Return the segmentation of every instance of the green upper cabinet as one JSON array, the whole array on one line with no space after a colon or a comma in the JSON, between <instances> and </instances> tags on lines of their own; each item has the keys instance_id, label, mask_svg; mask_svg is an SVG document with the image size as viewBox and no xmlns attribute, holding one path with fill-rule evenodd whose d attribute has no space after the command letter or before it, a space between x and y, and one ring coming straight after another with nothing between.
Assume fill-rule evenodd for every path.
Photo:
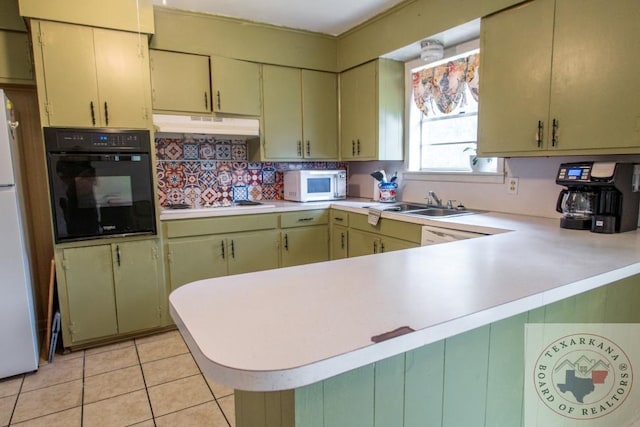
<instances>
[{"instance_id":1,"label":"green upper cabinet","mask_svg":"<svg viewBox=\"0 0 640 427\"><path fill-rule=\"evenodd\" d=\"M216 56L211 56L211 82L213 89L213 112L220 113L255 116L260 116L260 64Z\"/></svg>"},{"instance_id":2,"label":"green upper cabinet","mask_svg":"<svg viewBox=\"0 0 640 427\"><path fill-rule=\"evenodd\" d=\"M263 65L262 69L263 87L263 127L262 150L254 160L300 160L304 159L325 160L337 159L338 155L337 148L338 144L337 83L335 74L331 73L268 65Z\"/></svg>"},{"instance_id":3,"label":"green upper cabinet","mask_svg":"<svg viewBox=\"0 0 640 427\"><path fill-rule=\"evenodd\" d=\"M341 145L341 160L403 160L404 86L404 67L403 63L386 59L379 59L342 72L340 77Z\"/></svg>"},{"instance_id":4,"label":"green upper cabinet","mask_svg":"<svg viewBox=\"0 0 640 427\"><path fill-rule=\"evenodd\" d=\"M211 113L210 69L208 56L155 50L150 50L150 61L152 92L152 103L154 111L165 111L207 113Z\"/></svg>"},{"instance_id":5,"label":"green upper cabinet","mask_svg":"<svg viewBox=\"0 0 640 427\"><path fill-rule=\"evenodd\" d=\"M112 0L108 1L98 0L18 0L20 15L27 17L53 21L72 23L104 28L108 28L150 34L154 33L154 15L153 2L149 0ZM4 0L4 2L11 2L16 0Z\"/></svg>"},{"instance_id":6,"label":"green upper cabinet","mask_svg":"<svg viewBox=\"0 0 640 427\"><path fill-rule=\"evenodd\" d=\"M640 92L640 84L634 71L640 66L640 58L630 53L640 51L640 32L636 29L640 18L640 4L633 0L616 1L615 7L602 7L602 2L597 0L574 2L570 0L536 0L483 19L481 34L481 69L478 146L480 154L510 156L640 153L640 99L625 94Z\"/></svg>"},{"instance_id":7,"label":"green upper cabinet","mask_svg":"<svg viewBox=\"0 0 640 427\"><path fill-rule=\"evenodd\" d=\"M34 75L31 57L29 39L28 33L0 30L0 61L0 83L28 84L33 86L34 82Z\"/></svg>"},{"instance_id":8,"label":"green upper cabinet","mask_svg":"<svg viewBox=\"0 0 640 427\"><path fill-rule=\"evenodd\" d=\"M302 90L303 133L304 143L303 158L308 159L326 159L330 160L338 158L338 97L337 78L336 74L332 73L309 70L301 70Z\"/></svg>"},{"instance_id":9,"label":"green upper cabinet","mask_svg":"<svg viewBox=\"0 0 640 427\"><path fill-rule=\"evenodd\" d=\"M301 106L302 88L300 82L300 69L267 65L262 66L263 85L263 135L264 155L265 159L302 159L302 113Z\"/></svg>"},{"instance_id":10,"label":"green upper cabinet","mask_svg":"<svg viewBox=\"0 0 640 427\"><path fill-rule=\"evenodd\" d=\"M34 56L42 124L48 126L147 128L151 125L150 80L147 41L146 35L44 21L32 21L34 45Z\"/></svg>"}]
</instances>

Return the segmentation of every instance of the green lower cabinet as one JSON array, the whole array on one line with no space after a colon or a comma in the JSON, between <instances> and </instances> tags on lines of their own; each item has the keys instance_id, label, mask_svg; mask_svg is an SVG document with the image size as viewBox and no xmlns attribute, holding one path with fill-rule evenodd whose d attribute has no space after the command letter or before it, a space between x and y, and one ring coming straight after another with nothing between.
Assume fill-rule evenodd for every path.
<instances>
[{"instance_id":1,"label":"green lower cabinet","mask_svg":"<svg viewBox=\"0 0 640 427\"><path fill-rule=\"evenodd\" d=\"M375 254L377 253L380 245L380 239L378 235L353 229L349 229L348 256L353 257Z\"/></svg>"},{"instance_id":2,"label":"green lower cabinet","mask_svg":"<svg viewBox=\"0 0 640 427\"><path fill-rule=\"evenodd\" d=\"M277 230L267 230L252 232L238 233L227 237L228 270L228 274L237 274L264 270L278 268L278 242L279 234Z\"/></svg>"},{"instance_id":3,"label":"green lower cabinet","mask_svg":"<svg viewBox=\"0 0 640 427\"><path fill-rule=\"evenodd\" d=\"M381 236L376 234L353 229L349 229L349 246L348 251L349 257L352 257L382 253L412 248L421 246L417 243L385 236Z\"/></svg>"},{"instance_id":4,"label":"green lower cabinet","mask_svg":"<svg viewBox=\"0 0 640 427\"><path fill-rule=\"evenodd\" d=\"M279 235L277 230L259 231L185 238L169 239L168 244L169 275L171 291L183 285L194 281L234 274L265 270L278 267L278 243Z\"/></svg>"},{"instance_id":5,"label":"green lower cabinet","mask_svg":"<svg viewBox=\"0 0 640 427\"><path fill-rule=\"evenodd\" d=\"M115 259L114 268L114 280L119 333L126 333L160 326L162 304L160 299L164 296L161 275L160 258L158 252L158 247L156 241L136 241L123 244L112 245L112 259Z\"/></svg>"},{"instance_id":6,"label":"green lower cabinet","mask_svg":"<svg viewBox=\"0 0 640 427\"><path fill-rule=\"evenodd\" d=\"M530 380L524 370L525 352L525 324L533 323L640 323L640 311L636 308L640 297L640 274L610 284L542 307L507 318L318 382L292 390L271 392L249 392L236 390L236 426L267 427L295 426L300 427L340 427L344 426L389 427L516 427L522 425L524 417L523 401L525 380Z\"/></svg>"},{"instance_id":7,"label":"green lower cabinet","mask_svg":"<svg viewBox=\"0 0 640 427\"><path fill-rule=\"evenodd\" d=\"M332 225L331 234L331 245L330 258L331 260L347 258L348 256L348 228L342 226Z\"/></svg>"},{"instance_id":8,"label":"green lower cabinet","mask_svg":"<svg viewBox=\"0 0 640 427\"><path fill-rule=\"evenodd\" d=\"M117 334L118 330L113 275L112 253L110 244L100 246L64 249L62 255L63 275L58 274L59 287L63 326L63 341L66 346L79 342ZM61 277L64 281L64 286L60 286Z\"/></svg>"},{"instance_id":9,"label":"green lower cabinet","mask_svg":"<svg viewBox=\"0 0 640 427\"><path fill-rule=\"evenodd\" d=\"M94 340L127 333L149 329L160 326L164 309L164 296L157 242L153 240L146 240L94 246L66 248L56 251L56 264L63 267L62 272L58 271L58 287L61 307L63 340L65 347L88 343Z\"/></svg>"},{"instance_id":10,"label":"green lower cabinet","mask_svg":"<svg viewBox=\"0 0 640 427\"><path fill-rule=\"evenodd\" d=\"M193 237L168 240L168 251L167 255L168 259L170 288L172 291L187 283L208 278L223 276L227 274L227 262L225 256L226 247L224 238L216 235L215 236Z\"/></svg>"},{"instance_id":11,"label":"green lower cabinet","mask_svg":"<svg viewBox=\"0 0 640 427\"><path fill-rule=\"evenodd\" d=\"M316 225L282 230L282 240L281 251L282 267L286 267L324 261L329 260L329 234L327 225Z\"/></svg>"}]
</instances>

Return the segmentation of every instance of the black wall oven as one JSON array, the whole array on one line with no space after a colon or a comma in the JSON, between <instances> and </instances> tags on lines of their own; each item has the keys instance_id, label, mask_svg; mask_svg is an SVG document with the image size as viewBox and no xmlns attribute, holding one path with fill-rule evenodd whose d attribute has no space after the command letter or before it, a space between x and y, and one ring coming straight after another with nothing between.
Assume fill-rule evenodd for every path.
<instances>
[{"instance_id":1,"label":"black wall oven","mask_svg":"<svg viewBox=\"0 0 640 427\"><path fill-rule=\"evenodd\" d=\"M56 243L116 236L147 234L156 234L156 227L149 130L49 128L44 128L54 232Z\"/></svg>"}]
</instances>

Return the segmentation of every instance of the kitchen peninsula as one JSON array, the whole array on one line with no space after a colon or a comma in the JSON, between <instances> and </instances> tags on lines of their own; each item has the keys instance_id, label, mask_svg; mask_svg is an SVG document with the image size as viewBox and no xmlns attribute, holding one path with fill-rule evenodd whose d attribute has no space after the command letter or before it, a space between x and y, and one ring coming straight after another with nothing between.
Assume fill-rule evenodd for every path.
<instances>
[{"instance_id":1,"label":"kitchen peninsula","mask_svg":"<svg viewBox=\"0 0 640 427\"><path fill-rule=\"evenodd\" d=\"M170 294L170 312L204 373L211 378L236 388L237 426L370 426L419 425L476 426L481 418L486 426L519 425L523 413L524 323L640 322L640 314L635 307L640 299L640 235L637 231L611 235L560 229L556 220L492 213L437 219L410 219L429 225L490 234L484 237L376 255L205 280L184 286ZM330 207L363 214L367 210L335 202ZM407 218L401 214L384 212L382 217ZM383 335L404 328L390 338Z\"/></svg>"}]
</instances>

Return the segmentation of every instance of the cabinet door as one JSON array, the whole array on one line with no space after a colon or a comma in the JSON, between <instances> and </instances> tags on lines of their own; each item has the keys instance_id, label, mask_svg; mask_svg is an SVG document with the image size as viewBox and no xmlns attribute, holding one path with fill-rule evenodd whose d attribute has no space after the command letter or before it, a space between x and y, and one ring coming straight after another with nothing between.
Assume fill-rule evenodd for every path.
<instances>
[{"instance_id":1,"label":"cabinet door","mask_svg":"<svg viewBox=\"0 0 640 427\"><path fill-rule=\"evenodd\" d=\"M413 248L421 246L416 243L399 239L388 237L381 237L381 240L379 250L380 253L388 252L406 249Z\"/></svg>"},{"instance_id":2,"label":"cabinet door","mask_svg":"<svg viewBox=\"0 0 640 427\"><path fill-rule=\"evenodd\" d=\"M349 240L348 253L349 257L354 257L378 253L380 249L380 240L377 235L353 229L349 229Z\"/></svg>"},{"instance_id":3,"label":"cabinet door","mask_svg":"<svg viewBox=\"0 0 640 427\"><path fill-rule=\"evenodd\" d=\"M357 68L355 68L341 73L340 78L340 107L341 129L341 159L346 160L352 159L356 157L356 141L358 133L358 95L357 91L359 73Z\"/></svg>"},{"instance_id":4,"label":"cabinet door","mask_svg":"<svg viewBox=\"0 0 640 427\"><path fill-rule=\"evenodd\" d=\"M102 124L108 127L143 128L150 126L150 76L148 50L148 42L145 35L126 32L100 29L95 28L94 33L96 67L98 79L99 110Z\"/></svg>"},{"instance_id":5,"label":"cabinet door","mask_svg":"<svg viewBox=\"0 0 640 427\"><path fill-rule=\"evenodd\" d=\"M300 70L291 68L263 65L263 109L264 147L265 157L269 159L301 159L303 150L302 143L302 116Z\"/></svg>"},{"instance_id":6,"label":"cabinet door","mask_svg":"<svg viewBox=\"0 0 640 427\"><path fill-rule=\"evenodd\" d=\"M67 303L69 314L69 328L72 343L118 334L118 329L113 281L113 273L111 249L110 245L73 248L63 250L63 260L67 301L61 301L61 305Z\"/></svg>"},{"instance_id":7,"label":"cabinet door","mask_svg":"<svg viewBox=\"0 0 640 427\"><path fill-rule=\"evenodd\" d=\"M215 56L211 58L211 78L214 96L213 103L214 112L256 116L260 116L260 83L259 64Z\"/></svg>"},{"instance_id":8,"label":"cabinet door","mask_svg":"<svg viewBox=\"0 0 640 427\"><path fill-rule=\"evenodd\" d=\"M68 126L91 127L99 124L98 97L96 69L94 50L93 30L87 27L44 21L38 21L39 29L39 35L34 33L35 39L39 41L44 77L45 88L38 88L45 91L44 108L47 114L49 126Z\"/></svg>"},{"instance_id":9,"label":"cabinet door","mask_svg":"<svg viewBox=\"0 0 640 427\"><path fill-rule=\"evenodd\" d=\"M338 142L337 79L334 73L306 70L302 70L302 98L304 149L304 157L308 159L338 159Z\"/></svg>"},{"instance_id":10,"label":"cabinet door","mask_svg":"<svg viewBox=\"0 0 640 427\"><path fill-rule=\"evenodd\" d=\"M551 125L548 115L549 107L549 89L551 74L551 54L553 38L554 8L554 0L537 0L491 16L482 20L481 35L480 97L479 102L478 154L533 152L543 149L548 143ZM542 129L540 143L537 139L539 121Z\"/></svg>"},{"instance_id":11,"label":"cabinet door","mask_svg":"<svg viewBox=\"0 0 640 427\"><path fill-rule=\"evenodd\" d=\"M331 244L331 260L347 258L348 254L348 231L347 227L333 225L331 231L330 246Z\"/></svg>"},{"instance_id":12,"label":"cabinet door","mask_svg":"<svg viewBox=\"0 0 640 427\"><path fill-rule=\"evenodd\" d=\"M282 266L286 267L317 262L327 261L329 258L329 242L328 227L324 225L286 229L282 231Z\"/></svg>"},{"instance_id":13,"label":"cabinet door","mask_svg":"<svg viewBox=\"0 0 640 427\"><path fill-rule=\"evenodd\" d=\"M245 232L227 236L228 270L229 274L237 274L264 270L278 268L278 230L265 230L267 231Z\"/></svg>"},{"instance_id":14,"label":"cabinet door","mask_svg":"<svg viewBox=\"0 0 640 427\"><path fill-rule=\"evenodd\" d=\"M374 61L344 72L341 76L341 112L342 128L341 139L342 143L341 154L343 159L375 159L377 150L376 131L378 124L377 112L376 62Z\"/></svg>"},{"instance_id":15,"label":"cabinet door","mask_svg":"<svg viewBox=\"0 0 640 427\"><path fill-rule=\"evenodd\" d=\"M640 58L637 54L640 50L640 3L636 0L620 0L610 5L598 0L586 0L578 2L567 0L557 0L556 4L550 117L558 121L556 150L573 150L577 154L582 154L574 150L633 148L637 152L640 141L640 86L637 71L640 67Z\"/></svg>"},{"instance_id":16,"label":"cabinet door","mask_svg":"<svg viewBox=\"0 0 640 427\"><path fill-rule=\"evenodd\" d=\"M156 50L150 50L150 58L152 91L153 109L157 110L207 113L211 112L211 103L209 57L205 56Z\"/></svg>"},{"instance_id":17,"label":"cabinet door","mask_svg":"<svg viewBox=\"0 0 640 427\"><path fill-rule=\"evenodd\" d=\"M115 291L118 322L118 333L123 333L152 328L160 325L160 301L162 288L159 271L157 242L153 241L135 241L111 245L113 262Z\"/></svg>"},{"instance_id":18,"label":"cabinet door","mask_svg":"<svg viewBox=\"0 0 640 427\"><path fill-rule=\"evenodd\" d=\"M29 38L27 33L24 33L0 30L0 58L4 58L0 63L0 83L19 83L33 85L34 76L30 50Z\"/></svg>"},{"instance_id":19,"label":"cabinet door","mask_svg":"<svg viewBox=\"0 0 640 427\"><path fill-rule=\"evenodd\" d=\"M224 238L217 236L171 239L168 243L169 274L171 290L175 290L180 286L195 281L213 277L219 277L227 274L227 252Z\"/></svg>"}]
</instances>

